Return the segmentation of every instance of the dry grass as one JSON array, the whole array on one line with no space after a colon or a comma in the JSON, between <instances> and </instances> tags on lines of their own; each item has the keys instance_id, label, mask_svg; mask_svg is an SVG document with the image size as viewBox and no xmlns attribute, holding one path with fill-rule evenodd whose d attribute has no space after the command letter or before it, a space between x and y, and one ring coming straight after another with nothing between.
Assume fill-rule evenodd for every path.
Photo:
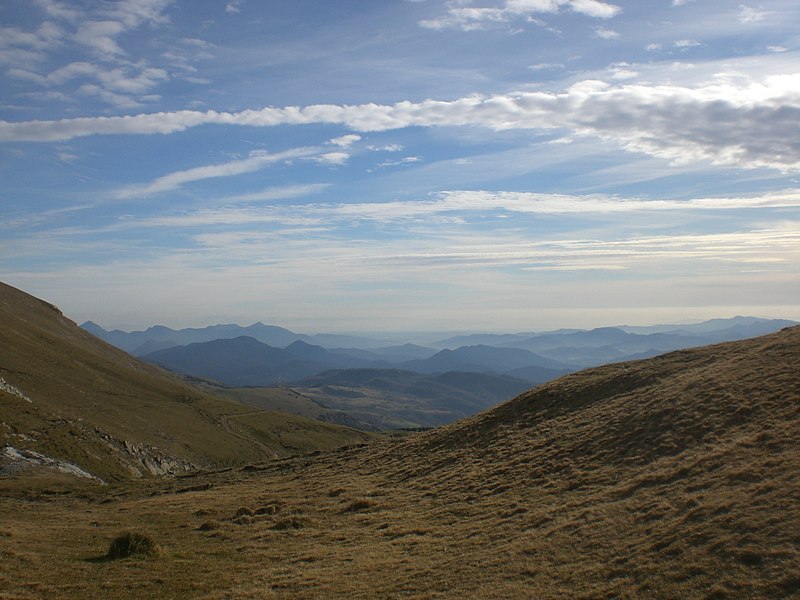
<instances>
[{"instance_id":1,"label":"dry grass","mask_svg":"<svg viewBox=\"0 0 800 600\"><path fill-rule=\"evenodd\" d=\"M189 477L80 488L66 494L58 487L11 493L12 481L0 482L0 597L232 598L791 598L800 595L800 339L800 327L764 338L671 354L654 360L603 367L543 386L491 412L395 443L385 442ZM118 531L146 527L164 546L158 560L93 561Z\"/></svg>"}]
</instances>

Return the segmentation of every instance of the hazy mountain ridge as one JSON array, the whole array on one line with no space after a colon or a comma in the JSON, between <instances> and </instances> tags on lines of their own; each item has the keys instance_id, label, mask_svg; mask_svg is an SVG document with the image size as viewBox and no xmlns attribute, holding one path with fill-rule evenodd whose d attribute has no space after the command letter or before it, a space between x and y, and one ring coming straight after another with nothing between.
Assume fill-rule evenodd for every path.
<instances>
[{"instance_id":1,"label":"hazy mountain ridge","mask_svg":"<svg viewBox=\"0 0 800 600\"><path fill-rule=\"evenodd\" d=\"M525 349L562 365L535 364L557 368L581 368L638 357L646 357L674 350L764 335L797 323L791 320L750 317L735 317L728 319L715 319L693 324L603 327L588 330L566 329L537 333L495 334L479 333L429 340L421 345L416 343L393 344L379 337L351 336L331 334L301 335L284 328L258 323L245 327L234 325L218 325L201 328L174 330L160 325L138 332L107 331L92 322L86 322L81 326L102 339L135 355L140 356L170 347L244 336L252 337L270 346L283 348L297 341L320 346L333 353L414 370L414 366L406 363L411 360L427 360L443 350L455 351L466 347L483 346ZM478 370L487 369L486 365L478 364ZM431 369L422 364L425 373Z\"/></svg>"},{"instance_id":2,"label":"hazy mountain ridge","mask_svg":"<svg viewBox=\"0 0 800 600\"><path fill-rule=\"evenodd\" d=\"M160 349L212 341L220 339L230 339L244 336L251 337L269 345L282 347L299 340L311 339L301 334L296 334L285 328L257 323L244 327L233 324L212 325L204 328L188 328L176 330L160 325L154 326L142 331L125 332L120 330L107 331L90 320L80 326L107 342L118 347L135 356L139 356L155 350L149 349L156 347Z\"/></svg>"},{"instance_id":3,"label":"hazy mountain ridge","mask_svg":"<svg viewBox=\"0 0 800 600\"><path fill-rule=\"evenodd\" d=\"M246 326L231 324L212 325L202 328L187 328L175 330L161 325L152 326L145 330L128 332L117 330L108 331L90 320L80 326L106 342L118 347L135 356L140 356L156 350L223 339L231 339L244 336L253 338L267 345L282 348L297 341L302 341L310 344L323 345L328 348L354 344L366 349L384 347L388 342L365 337L333 334L317 334L311 335L299 334L282 327L264 324L259 322Z\"/></svg>"},{"instance_id":4,"label":"hazy mountain ridge","mask_svg":"<svg viewBox=\"0 0 800 600\"><path fill-rule=\"evenodd\" d=\"M465 371L506 373L515 370L533 366L551 370L551 379L572 370L569 365L534 353L520 348L507 348L484 345L462 346L454 350L445 349L427 359L410 361L403 363L404 368L424 373L431 373L451 371Z\"/></svg>"},{"instance_id":5,"label":"hazy mountain ridge","mask_svg":"<svg viewBox=\"0 0 800 600\"><path fill-rule=\"evenodd\" d=\"M278 348L263 343L252 337L241 336L235 338L214 340L165 349L143 356L143 360L183 374L209 379L228 386L271 386L299 380L332 369L342 368L387 367L389 363L378 361L371 361L331 352L319 346L314 346L302 341L294 341L284 348Z\"/></svg>"},{"instance_id":6,"label":"hazy mountain ridge","mask_svg":"<svg viewBox=\"0 0 800 600\"><path fill-rule=\"evenodd\" d=\"M483 346L472 346L451 350L442 350L425 359L407 360L394 364L387 360L360 358L364 356L380 356L376 351L363 351L354 355L340 349L330 350L301 341L295 341L283 349L270 346L250 337L243 336L235 338L214 340L164 349L142 356L144 360L183 374L212 380L230 386L265 386L289 384L330 370L345 369L383 369L393 367L425 374L442 373L452 371L504 374L517 371L516 377L526 378L533 383L540 383L574 370L568 364L537 355L524 349ZM429 349L413 346L388 349L384 355L402 356L411 353L428 353ZM523 374L530 368L536 369L532 378Z\"/></svg>"}]
</instances>

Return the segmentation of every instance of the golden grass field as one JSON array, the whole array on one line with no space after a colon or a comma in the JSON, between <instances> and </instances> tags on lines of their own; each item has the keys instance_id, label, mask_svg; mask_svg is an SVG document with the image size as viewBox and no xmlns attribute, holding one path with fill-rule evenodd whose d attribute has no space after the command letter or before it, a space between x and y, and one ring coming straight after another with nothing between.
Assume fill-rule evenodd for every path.
<instances>
[{"instance_id":1,"label":"golden grass field","mask_svg":"<svg viewBox=\"0 0 800 600\"><path fill-rule=\"evenodd\" d=\"M610 365L571 375L533 390L493 410L441 428L396 441L379 440L348 447L183 476L99 484L43 474L0 478L0 598L705 598L788 598L800 596L800 327L761 338L677 352L648 360ZM106 556L113 538L129 530L142 533L160 547L152 554L112 560Z\"/></svg>"}]
</instances>

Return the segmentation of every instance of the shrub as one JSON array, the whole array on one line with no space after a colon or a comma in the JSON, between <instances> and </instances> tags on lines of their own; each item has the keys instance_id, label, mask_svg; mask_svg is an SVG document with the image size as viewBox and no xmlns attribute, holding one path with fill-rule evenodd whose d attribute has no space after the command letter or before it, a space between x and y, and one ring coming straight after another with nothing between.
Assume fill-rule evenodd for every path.
<instances>
[{"instance_id":1,"label":"shrub","mask_svg":"<svg viewBox=\"0 0 800 600\"><path fill-rule=\"evenodd\" d=\"M113 540L110 545L106 557L109 559L120 559L135 556L145 557L159 555L161 550L151 536L138 532L127 532L120 535Z\"/></svg>"}]
</instances>

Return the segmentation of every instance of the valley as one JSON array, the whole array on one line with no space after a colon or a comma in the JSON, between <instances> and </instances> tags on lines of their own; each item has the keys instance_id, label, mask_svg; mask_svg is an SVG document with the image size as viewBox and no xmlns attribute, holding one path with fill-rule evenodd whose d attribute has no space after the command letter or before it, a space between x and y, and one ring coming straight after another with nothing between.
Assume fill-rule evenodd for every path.
<instances>
[{"instance_id":1,"label":"valley","mask_svg":"<svg viewBox=\"0 0 800 600\"><path fill-rule=\"evenodd\" d=\"M674 350L766 334L794 324L789 320L737 317L687 325L640 327L608 327L589 330L562 330L540 333L459 335L445 338L419 334L404 340L393 333L364 336L333 334L301 335L281 327L256 323L249 326L222 325L180 330L159 326L136 332L106 331L93 322L81 326L120 348L139 353L161 345L170 346L140 355L141 360L173 371L208 390L258 408L281 411L370 431L429 428L458 420L494 406L530 388L587 367L655 356Z\"/></svg>"}]
</instances>

